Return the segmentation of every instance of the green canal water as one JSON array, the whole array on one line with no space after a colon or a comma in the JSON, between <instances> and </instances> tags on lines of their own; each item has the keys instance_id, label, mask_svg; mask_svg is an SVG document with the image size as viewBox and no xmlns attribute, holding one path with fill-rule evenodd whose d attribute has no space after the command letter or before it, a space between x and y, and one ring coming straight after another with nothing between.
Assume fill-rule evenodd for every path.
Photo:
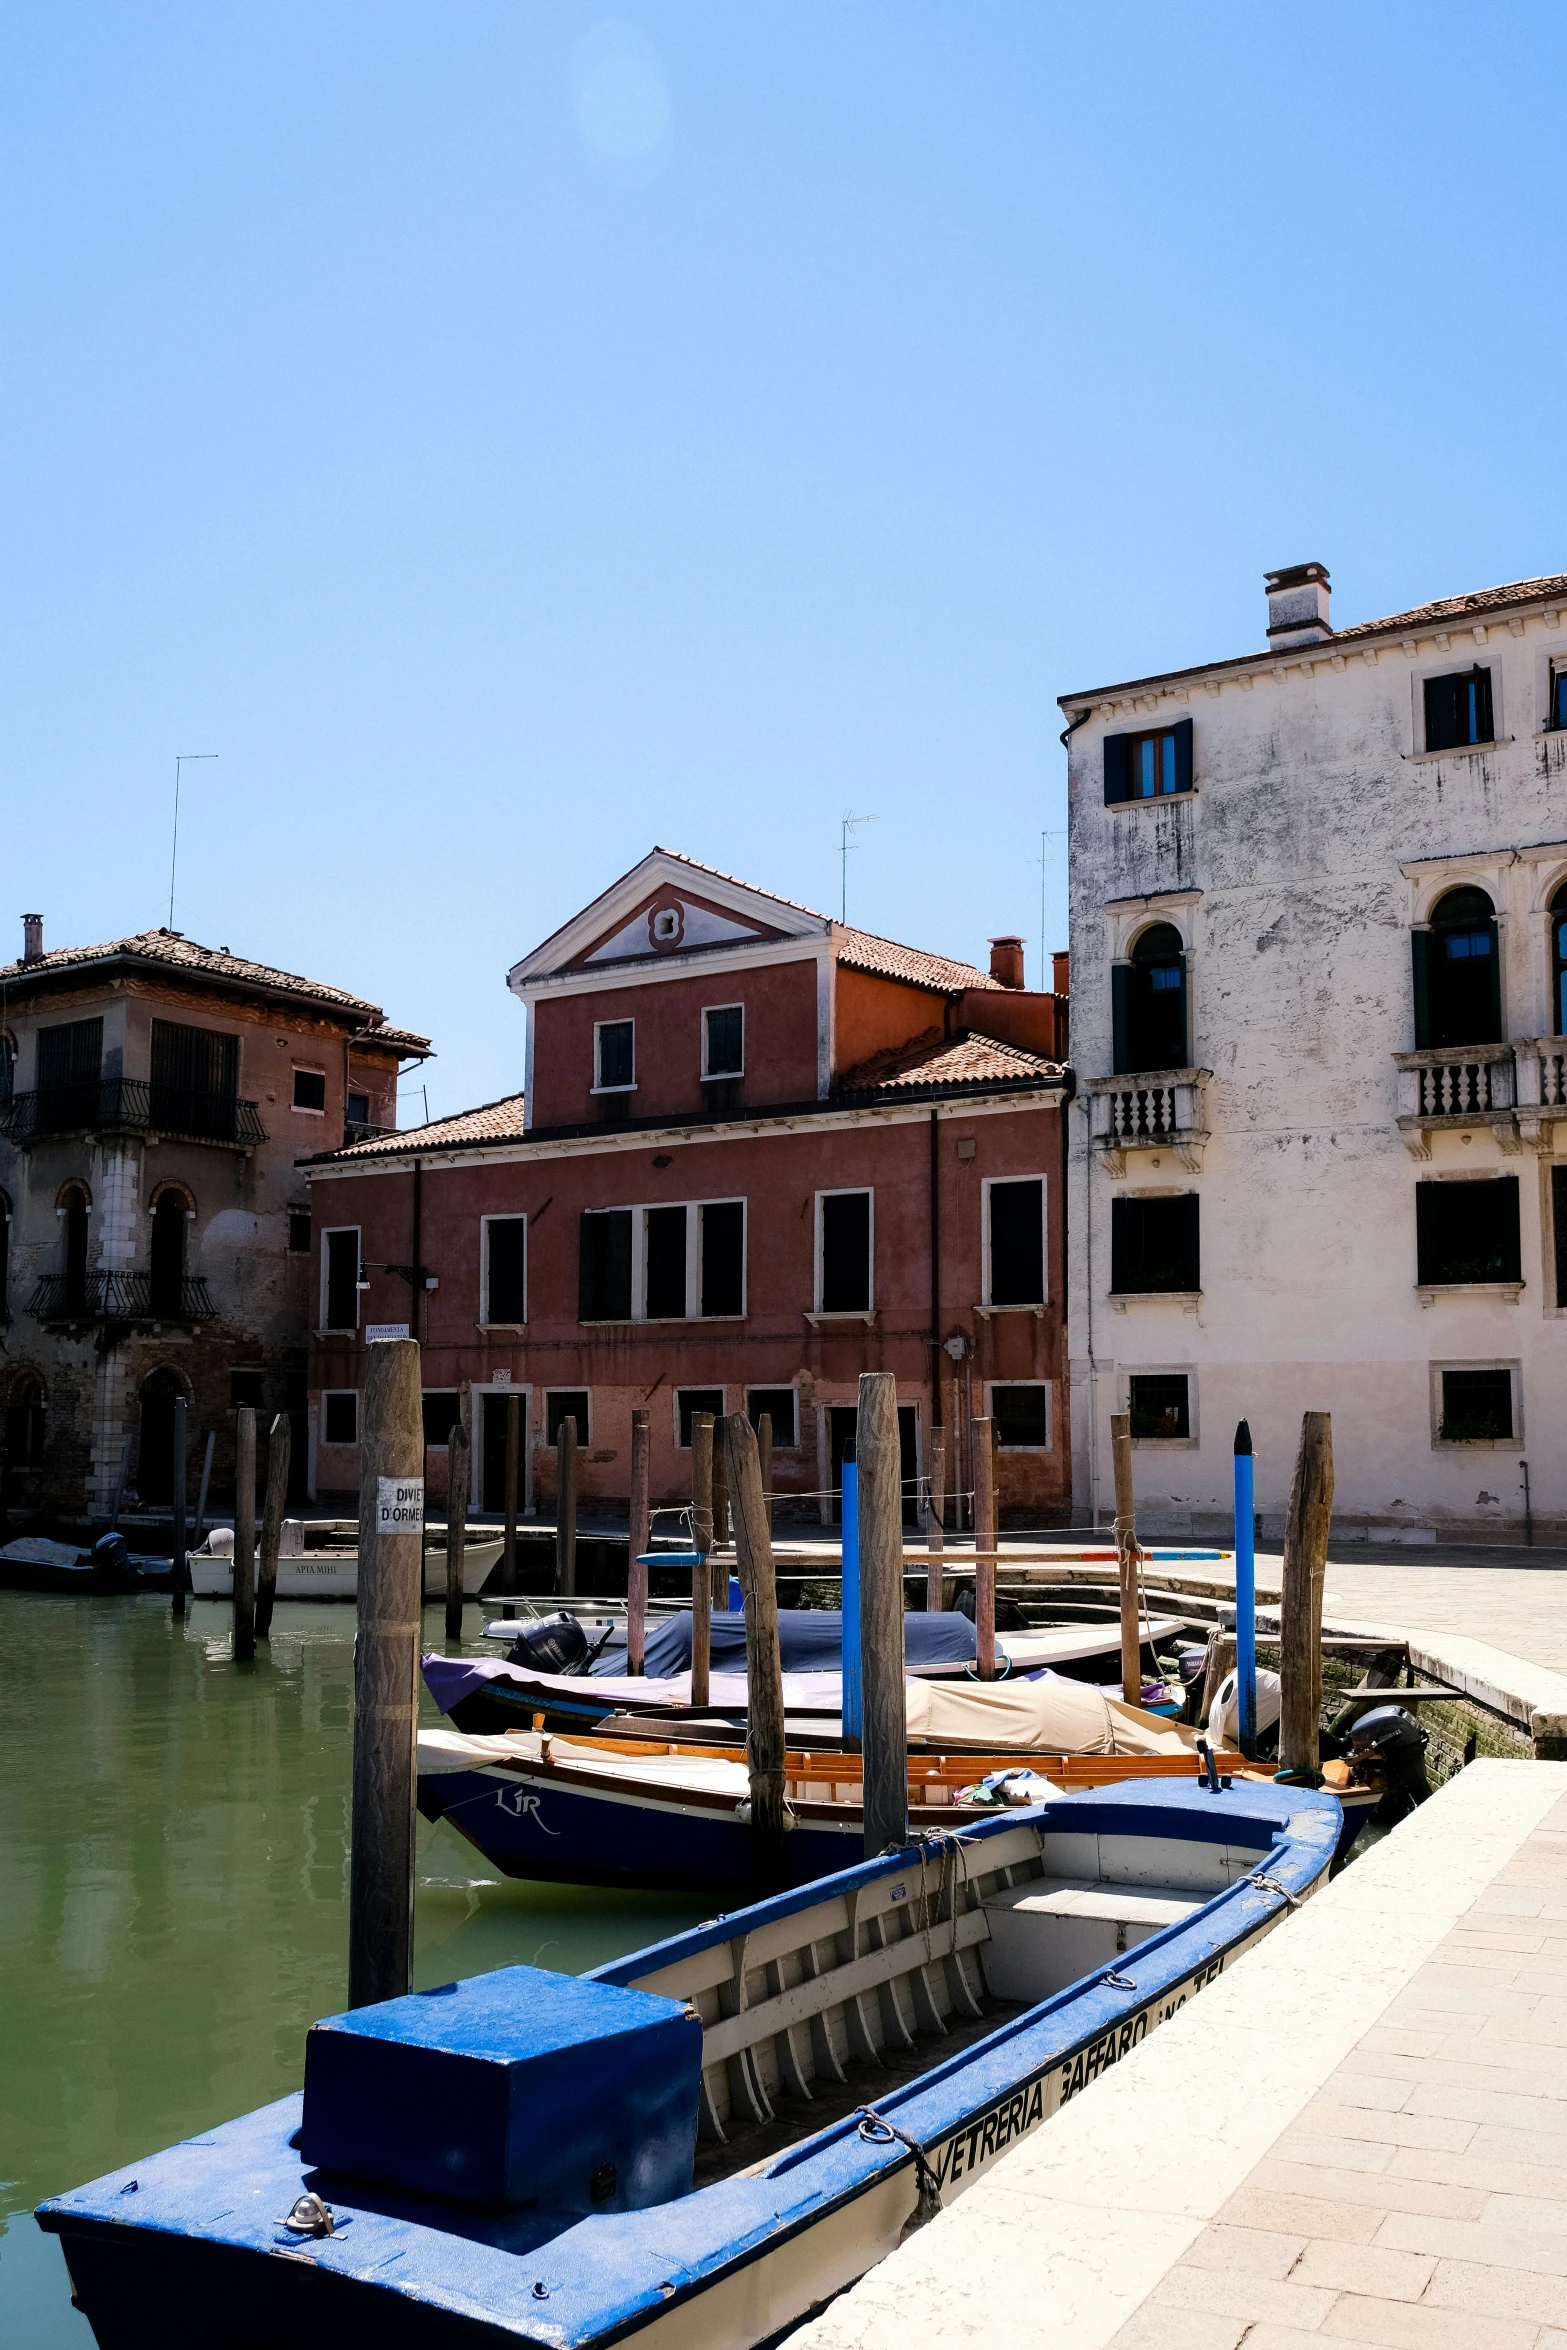
<instances>
[{"instance_id":1,"label":"green canal water","mask_svg":"<svg viewBox=\"0 0 1567 2350\"><path fill-rule=\"evenodd\" d=\"M281 1603L254 1666L233 1664L227 1606L197 1601L180 1623L164 1597L118 1599L0 1593L0 2340L8 2350L91 2350L91 2329L72 2307L58 2247L31 2220L34 2203L300 2086L306 2025L345 2006L353 1609L340 1603ZM518 1960L577 1972L696 1920L704 1908L668 1897L530 1886L501 1880L449 1827L420 1825L415 1979L423 1987ZM425 1646L443 1648L439 1609L425 1612Z\"/></svg>"}]
</instances>

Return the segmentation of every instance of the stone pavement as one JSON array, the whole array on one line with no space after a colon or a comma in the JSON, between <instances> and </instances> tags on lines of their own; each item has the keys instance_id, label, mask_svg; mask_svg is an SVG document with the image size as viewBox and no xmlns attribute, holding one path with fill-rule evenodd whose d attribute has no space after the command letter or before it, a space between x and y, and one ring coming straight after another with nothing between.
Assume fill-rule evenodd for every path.
<instances>
[{"instance_id":1,"label":"stone pavement","mask_svg":"<svg viewBox=\"0 0 1567 2350\"><path fill-rule=\"evenodd\" d=\"M1567 1552L1516 1548L1452 1547L1371 1549L1363 1544L1331 1547L1326 1580L1328 1612L1401 1624L1426 1631L1464 1635L1553 1670L1567 1673ZM1259 1555L1259 1573L1275 1580L1281 1563L1276 1553L1264 1563Z\"/></svg>"},{"instance_id":2,"label":"stone pavement","mask_svg":"<svg viewBox=\"0 0 1567 2350\"><path fill-rule=\"evenodd\" d=\"M1040 2350L1315 2350L1340 2341L1404 2350L1567 2350L1567 1764L1483 1761L1470 1767L1175 2018L793 2339L792 2350L937 2350L965 2340Z\"/></svg>"}]
</instances>

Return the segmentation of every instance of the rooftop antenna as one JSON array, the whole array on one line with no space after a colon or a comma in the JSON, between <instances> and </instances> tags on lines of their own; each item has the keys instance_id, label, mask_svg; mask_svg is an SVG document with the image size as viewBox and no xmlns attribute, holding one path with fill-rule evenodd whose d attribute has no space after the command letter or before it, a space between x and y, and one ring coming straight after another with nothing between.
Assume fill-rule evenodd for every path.
<instances>
[{"instance_id":1,"label":"rooftop antenna","mask_svg":"<svg viewBox=\"0 0 1567 2350\"><path fill-rule=\"evenodd\" d=\"M172 930L174 926L175 892L181 771L183 764L206 760L216 760L219 754L181 754L176 757L176 787L174 801L173 838L171 853L171 872L168 928Z\"/></svg>"},{"instance_id":2,"label":"rooftop antenna","mask_svg":"<svg viewBox=\"0 0 1567 2350\"><path fill-rule=\"evenodd\" d=\"M851 830L865 823L877 820L874 814L857 814L845 811L842 820L840 857L842 872L841 907L841 920L847 924L847 856L851 849L858 845L850 839Z\"/></svg>"},{"instance_id":3,"label":"rooftop antenna","mask_svg":"<svg viewBox=\"0 0 1567 2350\"><path fill-rule=\"evenodd\" d=\"M1046 946L1047 928L1048 840L1062 837L1062 831L1057 829L1041 832L1041 925L1040 936L1041 944L1039 985L1043 990L1048 960Z\"/></svg>"}]
</instances>

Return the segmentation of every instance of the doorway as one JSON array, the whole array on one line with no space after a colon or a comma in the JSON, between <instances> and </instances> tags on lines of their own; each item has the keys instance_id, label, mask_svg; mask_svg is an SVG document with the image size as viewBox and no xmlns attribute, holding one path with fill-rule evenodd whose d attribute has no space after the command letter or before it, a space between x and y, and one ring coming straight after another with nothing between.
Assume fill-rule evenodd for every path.
<instances>
[{"instance_id":1,"label":"doorway","mask_svg":"<svg viewBox=\"0 0 1567 2350\"><path fill-rule=\"evenodd\" d=\"M518 1514L532 1515L532 1475L530 1421L530 1389L524 1386L473 1389L481 1405L481 1436L475 1464L476 1507L486 1515L504 1516L507 1421L508 1399L518 1397L519 1438Z\"/></svg>"},{"instance_id":2,"label":"doorway","mask_svg":"<svg viewBox=\"0 0 1567 2350\"><path fill-rule=\"evenodd\" d=\"M174 1435L175 1403L184 1391L175 1371L165 1368L153 1373L142 1387L141 1398L137 1488L142 1503L160 1506L172 1503L174 1490Z\"/></svg>"},{"instance_id":3,"label":"doorway","mask_svg":"<svg viewBox=\"0 0 1567 2350\"><path fill-rule=\"evenodd\" d=\"M842 1523L842 1470L845 1460L853 1461L857 1416L857 1406L828 1406L829 1476L831 1523ZM918 1406L899 1404L898 1415L904 1526L918 1526Z\"/></svg>"}]
</instances>

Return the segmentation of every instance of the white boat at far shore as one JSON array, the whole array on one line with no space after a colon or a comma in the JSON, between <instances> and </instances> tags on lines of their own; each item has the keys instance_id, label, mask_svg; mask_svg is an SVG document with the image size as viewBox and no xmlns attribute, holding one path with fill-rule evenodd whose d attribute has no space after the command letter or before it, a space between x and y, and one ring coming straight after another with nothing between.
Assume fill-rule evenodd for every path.
<instances>
[{"instance_id":1,"label":"white boat at far shore","mask_svg":"<svg viewBox=\"0 0 1567 2350\"><path fill-rule=\"evenodd\" d=\"M356 1549L310 1551L278 1559L276 1591L278 1598L356 1599L358 1556ZM188 1554L192 1591L197 1597L233 1597L233 1558L201 1551ZM501 1555L504 1541L498 1537L468 1542L464 1550L463 1587L465 1598L476 1598ZM427 1549L424 1555L424 1596L428 1601L443 1598L446 1587L445 1549Z\"/></svg>"}]
</instances>

